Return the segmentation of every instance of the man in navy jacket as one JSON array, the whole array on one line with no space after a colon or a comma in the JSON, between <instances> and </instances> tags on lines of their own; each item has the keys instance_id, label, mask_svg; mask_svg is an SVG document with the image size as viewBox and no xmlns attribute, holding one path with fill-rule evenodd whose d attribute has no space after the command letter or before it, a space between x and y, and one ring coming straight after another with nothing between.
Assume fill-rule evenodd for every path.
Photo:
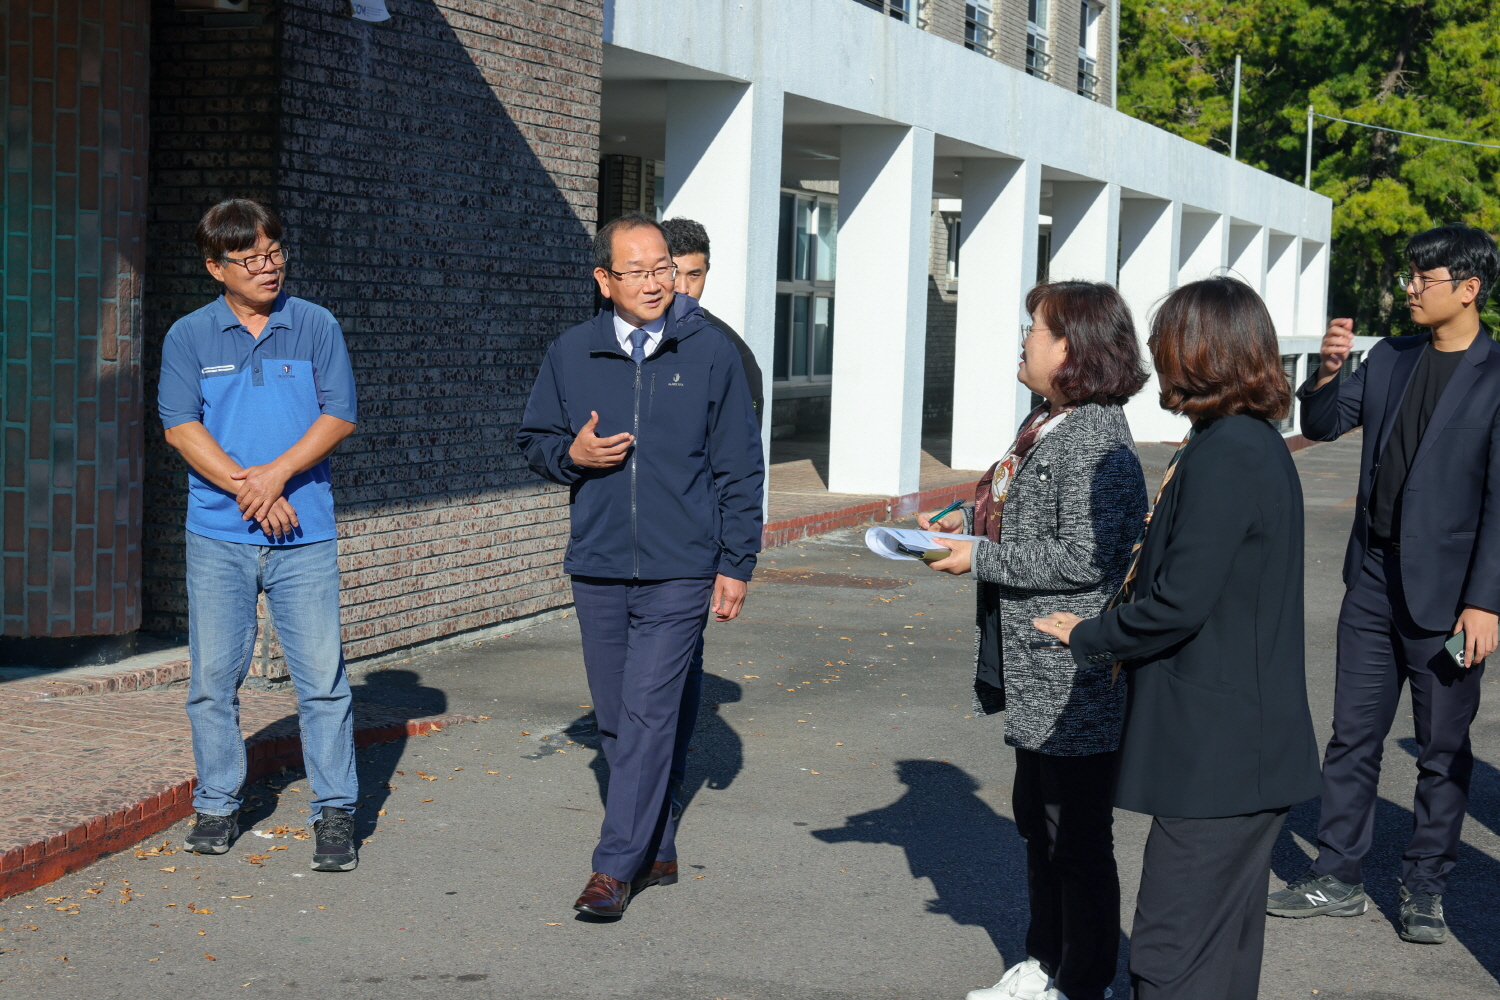
<instances>
[{"instance_id":1,"label":"man in navy jacket","mask_svg":"<svg viewBox=\"0 0 1500 1000\"><path fill-rule=\"evenodd\" d=\"M674 295L675 270L661 226L648 217L634 212L602 226L594 242L595 279L611 307L561 335L549 349L533 388L517 439L535 473L571 489L571 535L563 568L571 575L592 699L610 774L605 816L589 882L574 908L597 917L620 917L634 892L677 881L677 859L668 785L687 672L710 608L719 622L738 616L760 548L764 470L759 430L742 364L729 338L708 322L694 298Z\"/></svg>"},{"instance_id":2,"label":"man in navy jacket","mask_svg":"<svg viewBox=\"0 0 1500 1000\"><path fill-rule=\"evenodd\" d=\"M1468 729L1478 709L1485 658L1497 647L1497 613L1500 609L1500 349L1478 319L1500 270L1495 243L1484 231L1465 226L1445 226L1416 236L1406 245L1409 273L1401 275L1413 321L1431 332L1377 343L1354 374L1340 377L1354 336L1352 320L1334 319L1321 345L1321 367L1301 390L1303 434L1314 440L1332 440L1357 427L1364 427L1358 504L1344 567L1346 594L1339 618L1334 730L1325 754L1318 856L1308 874L1270 896L1269 912L1279 916L1360 915L1368 908L1360 865L1371 845L1382 751L1405 684L1409 684L1418 752L1413 834L1403 856L1401 936L1408 941L1437 944L1447 937L1440 899L1457 856L1473 761ZM1463 632L1462 666L1445 651L1444 642Z\"/></svg>"}]
</instances>

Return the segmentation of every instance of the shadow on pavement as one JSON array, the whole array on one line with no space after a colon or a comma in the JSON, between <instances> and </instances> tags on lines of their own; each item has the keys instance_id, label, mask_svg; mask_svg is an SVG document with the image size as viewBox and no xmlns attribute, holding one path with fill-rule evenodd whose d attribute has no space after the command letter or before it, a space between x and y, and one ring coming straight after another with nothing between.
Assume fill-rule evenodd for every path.
<instances>
[{"instance_id":1,"label":"shadow on pavement","mask_svg":"<svg viewBox=\"0 0 1500 1000\"><path fill-rule=\"evenodd\" d=\"M392 669L372 672L358 679L363 683L350 685L354 702L374 703L399 712L402 722L448 711L448 698L441 689L421 685L419 673L409 670ZM400 760L410 737L403 736L394 740L357 750L356 757L361 799L356 815L356 836L362 839L371 836L380 820L378 813L389 798L396 765Z\"/></svg>"},{"instance_id":2,"label":"shadow on pavement","mask_svg":"<svg viewBox=\"0 0 1500 1000\"><path fill-rule=\"evenodd\" d=\"M1024 844L1013 822L1000 815L976 795L980 784L963 769L945 762L909 759L897 763L897 776L908 788L902 797L889 806L848 817L843 827L811 831L813 836L826 843L892 844L904 849L912 877L930 879L938 896L927 903L928 912L947 915L960 924L983 927L1004 959L1001 968L1024 955L1028 910L1025 886L1026 857Z\"/></svg>"},{"instance_id":3,"label":"shadow on pavement","mask_svg":"<svg viewBox=\"0 0 1500 1000\"><path fill-rule=\"evenodd\" d=\"M743 687L736 682L705 672L702 679L701 706L690 747L682 797L685 812L701 789L721 790L728 788L743 769L743 740L719 715L719 706L741 701ZM588 765L595 778L601 803L607 800L610 767L601 747L595 715L591 712L574 719L565 729L564 735L593 751L595 755Z\"/></svg>"}]
</instances>

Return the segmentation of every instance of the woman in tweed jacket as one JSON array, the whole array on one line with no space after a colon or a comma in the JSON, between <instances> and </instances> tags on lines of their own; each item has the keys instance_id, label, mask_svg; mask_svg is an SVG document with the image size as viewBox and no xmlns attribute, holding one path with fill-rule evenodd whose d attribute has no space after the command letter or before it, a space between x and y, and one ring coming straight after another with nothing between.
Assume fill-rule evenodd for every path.
<instances>
[{"instance_id":1,"label":"woman in tweed jacket","mask_svg":"<svg viewBox=\"0 0 1500 1000\"><path fill-rule=\"evenodd\" d=\"M1147 507L1143 475L1121 404L1140 389L1146 377L1130 312L1113 286L1087 282L1062 282L1036 286L1026 300L1033 322L1025 340L1018 378L1046 401L1024 420L1015 445L980 483L975 506L940 521L943 530L963 530L991 540L951 543L954 552L931 568L978 577L975 698L979 713L1005 712L1004 739L1016 752L1017 769L1013 794L1014 821L1027 844L1031 916L1026 961L1013 966L995 987L972 991L968 1000L1035 997L1059 1000L1102 1000L1114 976L1118 945L1119 892L1111 832L1113 788L1126 685L1113 685L1109 663L1080 667L1064 646L1041 643L1032 619L1061 610L1089 618L1104 610L1124 580L1133 544L1141 532Z\"/></svg>"}]
</instances>

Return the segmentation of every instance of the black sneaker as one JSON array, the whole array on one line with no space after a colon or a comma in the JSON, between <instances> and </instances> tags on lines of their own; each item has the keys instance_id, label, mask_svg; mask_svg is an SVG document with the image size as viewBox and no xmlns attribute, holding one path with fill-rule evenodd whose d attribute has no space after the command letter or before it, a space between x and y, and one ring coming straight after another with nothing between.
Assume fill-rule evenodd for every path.
<instances>
[{"instance_id":1,"label":"black sneaker","mask_svg":"<svg viewBox=\"0 0 1500 1000\"><path fill-rule=\"evenodd\" d=\"M352 813L331 807L323 807L320 818L314 821L315 847L311 868L315 871L350 871L357 866L357 852L354 836L354 817Z\"/></svg>"},{"instance_id":2,"label":"black sneaker","mask_svg":"<svg viewBox=\"0 0 1500 1000\"><path fill-rule=\"evenodd\" d=\"M1344 883L1331 875L1317 876L1310 870L1300 878L1288 883L1287 888L1270 894L1267 905L1268 914L1281 917L1299 918L1321 915L1348 917L1361 915L1367 911L1369 902L1362 885Z\"/></svg>"},{"instance_id":3,"label":"black sneaker","mask_svg":"<svg viewBox=\"0 0 1500 1000\"><path fill-rule=\"evenodd\" d=\"M238 823L239 809L226 816L215 815L197 812L192 826L182 845L183 850L195 853L220 855L228 852L239 831Z\"/></svg>"},{"instance_id":4,"label":"black sneaker","mask_svg":"<svg viewBox=\"0 0 1500 1000\"><path fill-rule=\"evenodd\" d=\"M1404 885L1399 888L1400 908L1401 938L1409 942L1429 944L1440 944L1446 940L1446 928L1441 901L1442 895L1421 891L1411 892Z\"/></svg>"}]
</instances>

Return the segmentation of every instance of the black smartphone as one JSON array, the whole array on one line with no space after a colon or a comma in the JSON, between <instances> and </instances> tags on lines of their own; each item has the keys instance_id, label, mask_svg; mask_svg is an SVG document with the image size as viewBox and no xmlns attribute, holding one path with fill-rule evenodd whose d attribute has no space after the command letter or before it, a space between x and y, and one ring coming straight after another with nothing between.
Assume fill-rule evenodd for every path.
<instances>
[{"instance_id":1,"label":"black smartphone","mask_svg":"<svg viewBox=\"0 0 1500 1000\"><path fill-rule=\"evenodd\" d=\"M1034 641L1029 643L1029 648L1034 649L1063 649L1068 648L1065 644L1055 639Z\"/></svg>"}]
</instances>

